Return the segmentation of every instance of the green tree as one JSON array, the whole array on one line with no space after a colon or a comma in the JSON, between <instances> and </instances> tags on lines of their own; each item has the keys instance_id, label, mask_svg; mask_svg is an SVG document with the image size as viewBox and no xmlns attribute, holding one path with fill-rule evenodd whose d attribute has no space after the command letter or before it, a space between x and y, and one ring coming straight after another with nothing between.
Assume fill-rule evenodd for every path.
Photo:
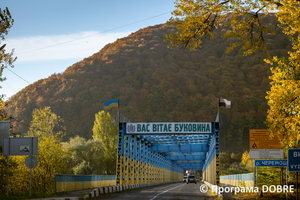
<instances>
[{"instance_id":1,"label":"green tree","mask_svg":"<svg viewBox=\"0 0 300 200\"><path fill-rule=\"evenodd\" d=\"M65 128L61 124L64 120L51 111L50 107L46 107L42 109L35 109L32 115L32 119L29 130L26 136L33 137L38 137L38 149L39 149L37 157L38 163L37 167L33 171L33 189L42 192L53 192L55 188L54 187L54 180L55 174L65 173L67 169L66 161L69 154L67 150L62 147L61 141L64 134Z\"/></svg>"},{"instance_id":2,"label":"green tree","mask_svg":"<svg viewBox=\"0 0 300 200\"><path fill-rule=\"evenodd\" d=\"M102 163L103 159L103 153L104 151L101 144L99 139L87 140L84 138L78 136L69 139L71 140L67 143L64 143L63 146L71 152L71 156L69 158L69 168L68 173L74 173L75 175L79 174L83 175L98 174L103 174L106 172Z\"/></svg>"},{"instance_id":3,"label":"green tree","mask_svg":"<svg viewBox=\"0 0 300 200\"><path fill-rule=\"evenodd\" d=\"M101 111L95 114L95 119L93 129L93 139L99 139L104 150L103 161L103 165L105 168L105 174L115 174L116 170L117 147L118 137L118 127L111 115L108 113L103 112L105 111Z\"/></svg>"}]
</instances>

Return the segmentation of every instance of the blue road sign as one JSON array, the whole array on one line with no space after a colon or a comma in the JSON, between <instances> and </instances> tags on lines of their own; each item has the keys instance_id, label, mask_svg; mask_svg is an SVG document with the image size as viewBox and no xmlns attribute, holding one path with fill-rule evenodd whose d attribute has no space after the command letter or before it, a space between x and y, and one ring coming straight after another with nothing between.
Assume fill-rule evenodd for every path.
<instances>
[{"instance_id":1,"label":"blue road sign","mask_svg":"<svg viewBox=\"0 0 300 200\"><path fill-rule=\"evenodd\" d=\"M300 172L300 149L288 149L288 171L291 172Z\"/></svg>"},{"instance_id":2,"label":"blue road sign","mask_svg":"<svg viewBox=\"0 0 300 200\"><path fill-rule=\"evenodd\" d=\"M255 160L255 167L287 167L287 160Z\"/></svg>"}]
</instances>

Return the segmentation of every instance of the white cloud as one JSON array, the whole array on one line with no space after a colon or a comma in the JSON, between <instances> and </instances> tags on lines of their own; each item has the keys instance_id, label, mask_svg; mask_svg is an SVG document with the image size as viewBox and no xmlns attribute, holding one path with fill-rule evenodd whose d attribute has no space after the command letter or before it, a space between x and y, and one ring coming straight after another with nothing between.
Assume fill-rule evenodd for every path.
<instances>
[{"instance_id":1,"label":"white cloud","mask_svg":"<svg viewBox=\"0 0 300 200\"><path fill-rule=\"evenodd\" d=\"M111 43L115 41L119 38L127 37L131 32L107 33L103 33L91 31L67 35L40 36L9 39L3 41L7 44L6 49L8 53L13 47L16 50L14 55L18 57L18 62L23 61L33 61L71 59L82 59L88 57L102 49L106 44Z\"/></svg>"}]
</instances>

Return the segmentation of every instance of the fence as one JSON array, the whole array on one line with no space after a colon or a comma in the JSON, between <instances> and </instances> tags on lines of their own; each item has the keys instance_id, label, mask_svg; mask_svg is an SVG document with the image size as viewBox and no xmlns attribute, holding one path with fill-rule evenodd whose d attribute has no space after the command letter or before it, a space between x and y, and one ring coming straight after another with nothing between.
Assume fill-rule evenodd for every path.
<instances>
[{"instance_id":1,"label":"fence","mask_svg":"<svg viewBox=\"0 0 300 200\"><path fill-rule=\"evenodd\" d=\"M94 188L101 187L112 186L116 185L116 176L114 175L72 175L56 174L55 177L55 192L62 192L80 190Z\"/></svg>"},{"instance_id":2,"label":"fence","mask_svg":"<svg viewBox=\"0 0 300 200\"><path fill-rule=\"evenodd\" d=\"M245 187L254 187L254 173L248 173L246 174L238 174L232 175L220 176L220 183L225 184L232 185L230 186Z\"/></svg>"}]
</instances>

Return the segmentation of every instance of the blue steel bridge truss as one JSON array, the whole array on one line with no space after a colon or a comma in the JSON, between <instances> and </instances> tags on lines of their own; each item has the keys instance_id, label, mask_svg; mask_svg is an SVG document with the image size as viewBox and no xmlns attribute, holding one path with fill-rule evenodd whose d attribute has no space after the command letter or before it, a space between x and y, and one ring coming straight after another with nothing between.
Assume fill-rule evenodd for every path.
<instances>
[{"instance_id":1,"label":"blue steel bridge truss","mask_svg":"<svg viewBox=\"0 0 300 200\"><path fill-rule=\"evenodd\" d=\"M211 122L211 133L207 134L154 134L154 133L143 135L127 133L126 130L126 123L120 123L119 126L116 179L117 185L138 184L142 183L159 182L182 180L184 170L202 170L203 175L203 179L214 184L219 184L219 122Z\"/></svg>"}]
</instances>

